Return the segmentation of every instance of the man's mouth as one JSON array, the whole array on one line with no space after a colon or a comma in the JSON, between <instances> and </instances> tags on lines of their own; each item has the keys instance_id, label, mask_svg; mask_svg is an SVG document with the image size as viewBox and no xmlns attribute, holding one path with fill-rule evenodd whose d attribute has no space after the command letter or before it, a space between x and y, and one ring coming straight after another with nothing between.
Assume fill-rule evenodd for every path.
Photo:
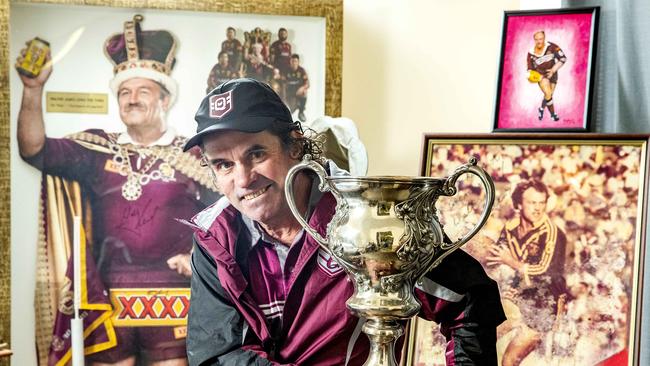
<instances>
[{"instance_id":1,"label":"man's mouth","mask_svg":"<svg viewBox=\"0 0 650 366\"><path fill-rule=\"evenodd\" d=\"M139 111L144 110L144 106L139 104L131 104L126 107L126 111L129 112L136 110Z\"/></svg>"},{"instance_id":2,"label":"man's mouth","mask_svg":"<svg viewBox=\"0 0 650 366\"><path fill-rule=\"evenodd\" d=\"M255 192L242 196L242 200L251 200L260 196L267 191L270 186L267 186Z\"/></svg>"}]
</instances>

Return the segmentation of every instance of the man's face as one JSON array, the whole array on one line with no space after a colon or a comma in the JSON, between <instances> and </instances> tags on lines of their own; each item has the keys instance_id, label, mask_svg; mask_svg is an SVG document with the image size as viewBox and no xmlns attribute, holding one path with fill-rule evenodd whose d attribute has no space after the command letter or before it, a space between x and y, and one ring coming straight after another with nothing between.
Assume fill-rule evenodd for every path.
<instances>
[{"instance_id":1,"label":"man's face","mask_svg":"<svg viewBox=\"0 0 650 366\"><path fill-rule=\"evenodd\" d=\"M525 219L533 223L540 221L545 215L547 197L546 193L539 192L533 188L529 188L522 194L522 204L521 211Z\"/></svg>"},{"instance_id":2,"label":"man's face","mask_svg":"<svg viewBox=\"0 0 650 366\"><path fill-rule=\"evenodd\" d=\"M252 45L253 54L256 56L261 56L262 54L263 45L259 43L256 43Z\"/></svg>"},{"instance_id":3,"label":"man's face","mask_svg":"<svg viewBox=\"0 0 650 366\"><path fill-rule=\"evenodd\" d=\"M290 63L291 69L295 71L296 70L297 70L300 64L299 59L295 58L291 58Z\"/></svg>"},{"instance_id":4,"label":"man's face","mask_svg":"<svg viewBox=\"0 0 650 366\"><path fill-rule=\"evenodd\" d=\"M203 137L203 151L215 175L216 184L220 192L225 195L233 206L243 214L260 223L270 225L280 218L284 219L288 215L292 215L285 198L285 179L290 168L299 162L296 151L289 151L283 147L280 138L267 131L256 133L247 133L236 131L224 131Z\"/></svg>"},{"instance_id":5,"label":"man's face","mask_svg":"<svg viewBox=\"0 0 650 366\"><path fill-rule=\"evenodd\" d=\"M534 40L536 49L537 48L543 48L545 43L545 34L541 32L538 32L534 34Z\"/></svg>"},{"instance_id":6,"label":"man's face","mask_svg":"<svg viewBox=\"0 0 650 366\"><path fill-rule=\"evenodd\" d=\"M222 53L219 57L219 64L224 67L228 65L228 60L229 62L228 55L229 54L223 53Z\"/></svg>"},{"instance_id":7,"label":"man's face","mask_svg":"<svg viewBox=\"0 0 650 366\"><path fill-rule=\"evenodd\" d=\"M278 36L279 40L284 41L286 41L288 37L288 32L285 30L280 30L278 34Z\"/></svg>"},{"instance_id":8,"label":"man's face","mask_svg":"<svg viewBox=\"0 0 650 366\"><path fill-rule=\"evenodd\" d=\"M229 40L233 40L235 36L235 31L231 29L228 29L227 32L227 39Z\"/></svg>"},{"instance_id":9,"label":"man's face","mask_svg":"<svg viewBox=\"0 0 650 366\"><path fill-rule=\"evenodd\" d=\"M158 128L163 122L163 117L169 106L169 96L161 97L162 91L160 85L150 79L140 78L132 78L125 81L120 85L117 96L119 106L120 116L124 124L128 127L147 127Z\"/></svg>"}]
</instances>

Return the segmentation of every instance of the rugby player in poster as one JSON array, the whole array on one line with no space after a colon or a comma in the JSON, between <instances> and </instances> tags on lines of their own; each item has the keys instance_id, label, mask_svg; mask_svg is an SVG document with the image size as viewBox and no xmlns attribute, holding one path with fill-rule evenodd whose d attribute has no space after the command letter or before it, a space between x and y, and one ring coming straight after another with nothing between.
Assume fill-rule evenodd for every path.
<instances>
[{"instance_id":1,"label":"rugby player in poster","mask_svg":"<svg viewBox=\"0 0 650 366\"><path fill-rule=\"evenodd\" d=\"M533 49L528 52L527 57L527 66L529 73L528 81L537 83L543 93L543 99L541 105L538 109L538 119L542 121L545 108L548 108L552 120L557 121L561 118L556 114L553 102L553 94L557 85L558 77L557 71L566 63L566 56L561 48L557 45L551 42L546 42L544 30L539 30L533 34L535 44Z\"/></svg>"}]
</instances>

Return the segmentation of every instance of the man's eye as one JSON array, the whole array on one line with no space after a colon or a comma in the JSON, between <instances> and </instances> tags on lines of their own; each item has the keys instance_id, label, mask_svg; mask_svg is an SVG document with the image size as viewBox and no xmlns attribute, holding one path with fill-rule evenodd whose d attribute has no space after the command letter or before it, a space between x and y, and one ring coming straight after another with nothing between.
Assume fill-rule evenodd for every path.
<instances>
[{"instance_id":1,"label":"man's eye","mask_svg":"<svg viewBox=\"0 0 650 366\"><path fill-rule=\"evenodd\" d=\"M263 150L254 150L256 151L252 151L250 154L251 159L255 161L258 161L262 159L266 156L266 152Z\"/></svg>"},{"instance_id":2,"label":"man's eye","mask_svg":"<svg viewBox=\"0 0 650 366\"><path fill-rule=\"evenodd\" d=\"M218 162L214 164L214 166L215 170L219 172L227 171L228 169L232 168L233 164L234 163L228 162Z\"/></svg>"}]
</instances>

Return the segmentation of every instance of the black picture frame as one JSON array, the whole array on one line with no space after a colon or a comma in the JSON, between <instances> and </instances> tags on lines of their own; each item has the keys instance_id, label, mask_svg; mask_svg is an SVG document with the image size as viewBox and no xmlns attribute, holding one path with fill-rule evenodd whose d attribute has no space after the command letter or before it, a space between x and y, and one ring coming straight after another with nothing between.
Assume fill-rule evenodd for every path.
<instances>
[{"instance_id":1,"label":"black picture frame","mask_svg":"<svg viewBox=\"0 0 650 366\"><path fill-rule=\"evenodd\" d=\"M496 97L495 97L493 132L587 132L591 130L591 115L600 7L582 7L546 10L504 11ZM543 38L541 57L536 55L534 37ZM544 74L562 59L566 60L561 67L548 75ZM541 71L536 78L530 76L531 66L534 71ZM544 103L550 97L551 103Z\"/></svg>"}]
</instances>

